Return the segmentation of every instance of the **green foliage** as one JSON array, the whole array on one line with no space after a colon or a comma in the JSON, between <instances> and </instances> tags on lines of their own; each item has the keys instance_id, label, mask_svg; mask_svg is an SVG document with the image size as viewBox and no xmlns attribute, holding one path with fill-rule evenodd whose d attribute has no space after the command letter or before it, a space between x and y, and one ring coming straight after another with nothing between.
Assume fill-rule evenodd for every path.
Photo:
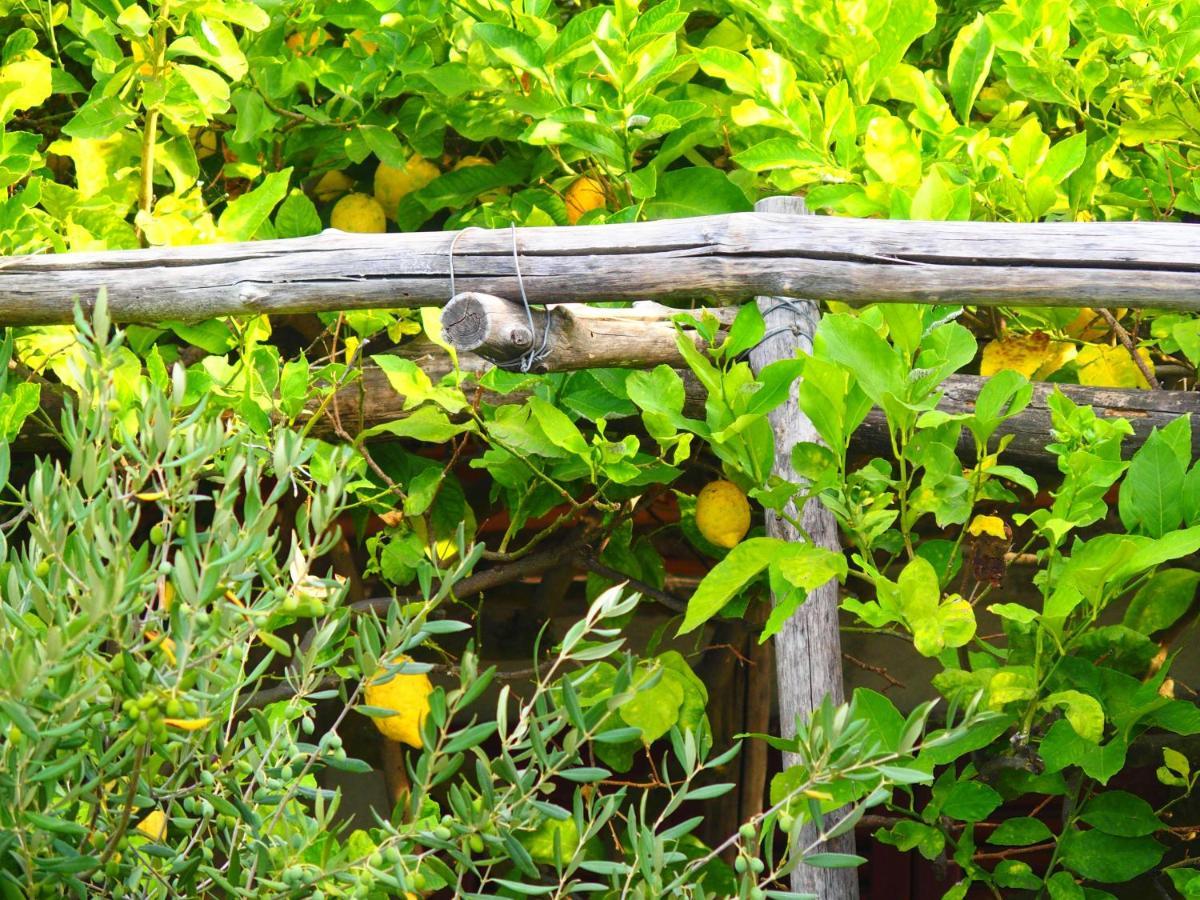
<instances>
[{"instance_id":1,"label":"green foliage","mask_svg":"<svg viewBox=\"0 0 1200 900\"><path fill-rule=\"evenodd\" d=\"M580 889L758 897L794 866L858 864L778 837L834 808L849 811L825 829L849 828L870 807L896 818L879 839L962 868L963 883L1074 898L1159 866L1168 847L1164 812L1110 785L1145 732L1200 733L1196 706L1174 698L1157 642L1191 613L1197 578L1188 560L1200 547L1200 481L1186 416L1123 457L1129 424L1051 396L1054 479L1007 464L999 426L1030 403L1033 387L1014 371L995 373L968 414L936 409L945 378L974 364L982 340L1047 333L1081 358L1052 368L1054 380L1088 380L1086 358L1117 368L1088 313L1034 309L989 320L948 308L901 306L825 315L811 353L752 372L742 356L767 332L756 306L746 305L730 328L681 312L702 339L678 345L706 400L696 413L675 370L429 376L404 354L416 334L440 340L430 312L358 311L323 318L301 344L272 318L130 327L119 339L104 324L10 330L0 350L0 466L15 513L0 549L5 618L0 704L4 749L0 882L15 897L44 884L73 891L377 894L424 888L530 895ZM368 192L376 169L424 157L437 172L398 200L393 229L585 224L741 211L765 194L803 192L813 210L855 216L1016 221L1154 219L1198 214L1196 11L1186 2L835 3L831 0L444 4L413 0L22 3L0 1L0 253L81 251L315 235L330 218L329 172ZM481 559L510 564L586 529L596 562L661 594L666 574L657 532L634 526L638 513L674 489L682 513L677 536L712 564L679 622L686 635L775 599L764 640L832 577L847 585L842 609L863 627L900 636L941 667L932 684L947 699L947 718L922 740L928 707L905 719L884 697L861 690L844 709L824 708L779 747L801 756L773 785L773 808L726 843L739 849L732 869L692 834L731 749L712 746L708 693L683 654L654 646L639 657L617 641L635 605L608 590L612 577L589 574L590 612L560 640L531 693L465 725L491 676L464 654L457 689L435 692L409 806L368 832L333 833L337 797L312 779L323 766L362 770L331 734L309 743L319 700L355 708L359 677L382 659L466 627L443 615L454 587ZM847 556L755 533L728 552L699 535L684 474L716 466L760 507L802 529L796 510L815 497L836 515ZM372 576L408 598L380 622L348 611L341 581L312 570L341 524L363 540ZM313 436L372 365L383 374L405 414L328 443ZM1200 333L1191 317L1149 313L1126 321L1153 359L1195 373ZM798 399L822 441L777 449L767 419L803 375ZM1040 603L993 602L1008 549L1036 555ZM1057 830L1022 815L986 831L1004 801L1063 796L1066 813ZM885 414L890 451L867 461L849 453L851 436L875 405ZM26 423L66 445L11 474L8 446ZM1156 775L1178 801L1192 794L1198 773L1169 746ZM1049 869L981 855L977 841L1010 849L1055 844ZM486 501L427 451L443 444L486 478ZM251 711L272 663L288 658L289 697ZM644 755L658 760L662 784L643 789L608 783ZM567 192L585 174L603 203L573 209ZM1180 893L1200 896L1194 868L1166 869ZM132 828L156 809L168 816L161 841ZM52 392L69 397L61 423L38 409ZM982 609L999 616L1002 637L981 633ZM507 515L498 540L481 529L498 509ZM773 471L778 449L789 451L795 478ZM956 450L968 436L976 449L964 469Z\"/></svg>"}]
</instances>

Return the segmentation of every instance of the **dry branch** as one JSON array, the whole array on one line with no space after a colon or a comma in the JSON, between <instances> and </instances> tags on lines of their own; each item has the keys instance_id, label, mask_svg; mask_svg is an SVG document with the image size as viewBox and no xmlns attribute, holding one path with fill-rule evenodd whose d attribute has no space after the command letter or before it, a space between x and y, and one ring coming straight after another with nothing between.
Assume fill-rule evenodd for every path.
<instances>
[{"instance_id":1,"label":"dry branch","mask_svg":"<svg viewBox=\"0 0 1200 900\"><path fill-rule=\"evenodd\" d=\"M516 235L526 290L532 303L708 298L726 305L760 295L866 302L964 303L977 305L1118 307L1200 310L1200 251L1195 226L1177 223L1049 223L911 222L739 213L712 217L568 228L523 228ZM0 264L0 325L70 322L75 299L89 305L103 287L117 321L159 322L219 316L444 305L449 299L449 251L454 232L363 236L330 230L312 237L235 244L13 257ZM454 264L459 289L518 298L510 231L470 230L456 243Z\"/></svg>"}]
</instances>

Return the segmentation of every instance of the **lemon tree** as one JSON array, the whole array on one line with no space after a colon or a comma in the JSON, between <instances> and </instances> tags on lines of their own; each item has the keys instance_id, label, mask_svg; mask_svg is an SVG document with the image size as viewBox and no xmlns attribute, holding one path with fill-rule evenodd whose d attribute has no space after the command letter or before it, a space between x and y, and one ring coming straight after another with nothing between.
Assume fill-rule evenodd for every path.
<instances>
[{"instance_id":1,"label":"lemon tree","mask_svg":"<svg viewBox=\"0 0 1200 900\"><path fill-rule=\"evenodd\" d=\"M101 317L70 328L8 328L0 371L3 492L0 688L0 889L8 896L200 894L350 896L570 891L602 880L611 892L753 897L781 889L793 865L851 865L790 846L818 804L895 817L876 838L956 865L963 878L949 893L1031 891L1070 898L1138 877L1191 886L1183 813L1195 780L1181 742L1200 726L1170 663L1191 616L1198 489L1186 420L1123 452L1131 425L1049 395L1048 474L1013 465L1001 425L1030 404L1035 380L1107 387L1192 386L1200 358L1200 321L1174 311L828 308L811 353L753 372L743 357L767 332L753 304L729 327L680 307L687 384L676 370L430 376L406 355L440 339L431 310L137 324L114 337ZM1197 216L1194 12L1185 2L939 4L558 3L508 4L153 2L116 6L90 2L0 5L0 252L41 254L301 237L332 227L354 232L584 225L745 211L764 194L800 192L818 213L874 217L1019 221L1168 219ZM712 672L714 622L765 640L831 578L842 582L845 626L880 634L929 665L948 718L919 740L929 708L902 711L868 689L774 744L838 764L775 773L770 810L739 824L712 815L734 747L699 672ZM568 624L530 603L517 627L499 626L478 581L558 549L589 566ZM340 831L328 767L366 773L377 728L390 728L407 747L409 798L368 830ZM835 514L847 554L773 540L754 526L817 499ZM551 617L527 679L501 683L478 659L503 654L506 634L538 635ZM822 440L780 449L765 417L793 392ZM1144 774L1162 784L1157 806L1111 785L1135 774L1145 733L1170 745ZM939 410L940 385L955 371L988 378L972 409ZM387 392L393 421L359 422L346 403ZM1035 603L1007 593L1015 561L1034 572ZM850 440L869 413L887 438L868 454ZM502 586L540 601L554 591L549 579ZM694 591L677 586L680 553L702 574ZM57 449L40 455L16 440L23 430ZM651 645L617 644L630 619ZM1053 822L1010 812L1062 808ZM771 475L786 454L796 478Z\"/></svg>"}]
</instances>

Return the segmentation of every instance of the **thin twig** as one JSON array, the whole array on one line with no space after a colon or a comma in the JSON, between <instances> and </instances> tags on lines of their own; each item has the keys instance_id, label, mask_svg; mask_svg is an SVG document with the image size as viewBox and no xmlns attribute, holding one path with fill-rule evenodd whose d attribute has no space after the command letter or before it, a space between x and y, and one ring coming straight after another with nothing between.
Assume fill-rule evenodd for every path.
<instances>
[{"instance_id":1,"label":"thin twig","mask_svg":"<svg viewBox=\"0 0 1200 900\"><path fill-rule=\"evenodd\" d=\"M976 853L972 858L973 861L1002 860L1015 856L1051 850L1057 846L1055 841L1020 847L1012 847L1002 851Z\"/></svg>"},{"instance_id":2,"label":"thin twig","mask_svg":"<svg viewBox=\"0 0 1200 900\"><path fill-rule=\"evenodd\" d=\"M902 689L906 688L906 685L891 675L885 667L868 663L859 659L848 653L843 651L842 655L845 660L862 669L873 673L879 676L888 682L889 687L898 687Z\"/></svg>"},{"instance_id":3,"label":"thin twig","mask_svg":"<svg viewBox=\"0 0 1200 900\"><path fill-rule=\"evenodd\" d=\"M623 582L627 583L630 588L655 601L677 613L687 613L687 602L673 596L631 576L625 574L602 563L590 555L586 555L582 560L583 567L599 576L618 583Z\"/></svg>"},{"instance_id":4,"label":"thin twig","mask_svg":"<svg viewBox=\"0 0 1200 900\"><path fill-rule=\"evenodd\" d=\"M1111 313L1106 309L1101 308L1098 311L1118 339L1125 348L1152 390L1163 390L1154 373L1139 353L1130 335Z\"/></svg>"},{"instance_id":5,"label":"thin twig","mask_svg":"<svg viewBox=\"0 0 1200 900\"><path fill-rule=\"evenodd\" d=\"M96 867L101 868L110 860L117 849L121 838L125 835L131 818L134 800L136 796L141 770L145 759L149 738L138 746L129 778L129 782L122 808L121 816L104 849Z\"/></svg>"}]
</instances>

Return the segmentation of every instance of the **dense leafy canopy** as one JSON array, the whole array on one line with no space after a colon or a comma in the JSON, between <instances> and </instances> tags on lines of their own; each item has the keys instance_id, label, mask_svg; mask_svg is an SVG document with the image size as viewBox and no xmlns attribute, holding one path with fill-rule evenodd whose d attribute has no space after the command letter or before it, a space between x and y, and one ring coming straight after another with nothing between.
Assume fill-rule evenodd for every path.
<instances>
[{"instance_id":1,"label":"dense leafy canopy","mask_svg":"<svg viewBox=\"0 0 1200 900\"><path fill-rule=\"evenodd\" d=\"M678 370L428 376L403 350L440 337L433 309L109 327L103 301L74 327L9 329L0 394L4 503L13 509L0 541L0 891L6 897L80 895L380 896L442 890L462 895L783 896L793 867L858 865L860 857L823 852L805 822L844 833L870 809L890 817L877 839L959 867L954 899L976 884L1075 899L1164 866L1171 886L1192 897L1200 886L1168 815L1197 782L1179 736L1200 734L1200 710L1175 695L1169 671L1179 636L1193 623L1200 533L1200 477L1186 416L1123 456L1130 425L1053 394L1048 474L1009 464L999 427L1031 403L1031 379L1125 387L1193 380L1200 357L1200 320L1175 314L912 307L826 310L812 351L753 372L743 356L767 331L752 305L730 327L680 311L702 340L678 345L707 402L691 410ZM1009 0L1005 2L716 0L596 3L388 0L321 3L177 0L137 3L0 1L0 253L68 252L304 236L338 225L398 230L617 222L746 210L767 193L803 193L813 211L850 216L1007 221L1161 219L1199 215L1200 11L1191 0ZM935 661L943 711L922 703L906 717L882 694L860 688L846 707L823 706L790 737L752 736L795 755L770 784L770 807L708 846L699 837L707 806L729 791L730 734L713 733L711 692L694 669L713 621L746 620L764 640L830 578L843 583L846 623L903 638L906 651ZM556 546L590 557L586 614L544 643L535 674L497 686L486 607L464 585ZM390 710L363 703L363 679L402 655L410 677L438 669L420 737L392 815L359 830L342 829L329 771L370 772L342 743L355 715L386 722ZM718 472L755 503L755 528L731 549L708 542L696 527L694 486ZM685 612L643 648L621 633L667 587L667 557L681 545L705 563ZM812 497L835 513L846 554L765 536L761 510L789 519ZM371 368L403 399L404 415L366 430L340 416ZM778 448L767 420L802 374L798 401L824 442ZM1163 745L1154 802L1116 785L1146 733ZM959 370L991 375L969 414L938 411L941 383ZM850 442L873 405L885 411L890 453L865 459ZM1032 596L1002 586L1013 552L1037 563ZM56 448L33 456L15 443L25 425L54 436ZM385 606L350 603L364 580L397 599ZM659 527L644 512L665 497L679 515ZM350 542L364 564L351 574L332 563ZM777 453L790 454L796 479L771 475ZM63 418L40 406L63 393Z\"/></svg>"}]
</instances>

